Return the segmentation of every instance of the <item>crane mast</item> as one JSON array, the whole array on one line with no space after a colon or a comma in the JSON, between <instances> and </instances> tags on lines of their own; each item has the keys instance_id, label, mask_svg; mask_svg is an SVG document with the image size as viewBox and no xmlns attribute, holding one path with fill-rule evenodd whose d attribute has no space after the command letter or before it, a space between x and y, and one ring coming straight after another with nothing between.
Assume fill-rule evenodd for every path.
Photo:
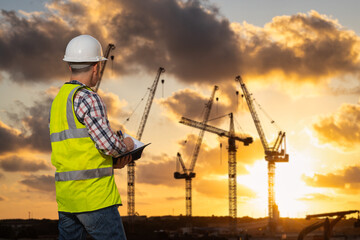
<instances>
[{"instance_id":1,"label":"crane mast","mask_svg":"<svg viewBox=\"0 0 360 240\"><path fill-rule=\"evenodd\" d=\"M255 110L252 100L251 95L248 91L247 88L242 79L241 76L237 76L235 80L239 82L242 89L248 106L253 119L258 133L265 152L269 149L267 141L262 127L258 116Z\"/></svg>"},{"instance_id":2,"label":"crane mast","mask_svg":"<svg viewBox=\"0 0 360 240\"><path fill-rule=\"evenodd\" d=\"M275 192L274 188L275 184L275 162L288 162L290 157L286 154L285 137L285 132L279 131L278 136L274 144L274 146L270 147L266 139L264 132L257 114L255 110L251 96L247 89L240 75L235 78L235 81L239 82L243 92L255 125L264 149L265 155L265 160L268 161L268 201L269 223L269 228L270 232L276 231L277 220L279 216L278 206L276 205L275 198ZM280 150L280 145L282 147Z\"/></svg>"},{"instance_id":3,"label":"crane mast","mask_svg":"<svg viewBox=\"0 0 360 240\"><path fill-rule=\"evenodd\" d=\"M103 61L102 67L100 71L100 76L98 81L95 87L94 91L97 92L99 88L102 77L107 63L107 61ZM115 49L115 45L111 43L107 46L107 48L105 52L104 57L107 58L109 57L110 51Z\"/></svg>"},{"instance_id":4,"label":"crane mast","mask_svg":"<svg viewBox=\"0 0 360 240\"><path fill-rule=\"evenodd\" d=\"M229 181L228 179L229 190L228 188L229 194L229 215L231 218L230 223L230 227L234 232L236 229L237 207L237 185L236 178L237 174L236 169L236 146L235 141L241 141L246 146L247 146L254 141L251 137L241 137L236 135L235 133L233 115L232 113L229 114L230 120L230 130L226 131L212 126L186 118L182 117L180 123L196 128L213 133L217 134L221 137L228 137L228 175Z\"/></svg>"},{"instance_id":5,"label":"crane mast","mask_svg":"<svg viewBox=\"0 0 360 240\"><path fill-rule=\"evenodd\" d=\"M161 73L165 72L165 68L159 67L157 74L151 88L150 89L150 93L148 99L139 127L136 137L140 141L145 127L146 122L148 118L151 107L155 94L157 86ZM134 161L133 161L128 164L128 197L128 216L135 216L135 166L136 166Z\"/></svg>"},{"instance_id":6,"label":"crane mast","mask_svg":"<svg viewBox=\"0 0 360 240\"><path fill-rule=\"evenodd\" d=\"M142 140L141 139L144 129L151 107L155 94L156 90L159 80L161 73L165 73L165 69L161 67L159 67L157 74L151 88L150 89L150 95L149 95L147 103L145 107L144 113L141 120L138 131L136 137L138 140Z\"/></svg>"},{"instance_id":7,"label":"crane mast","mask_svg":"<svg viewBox=\"0 0 360 240\"><path fill-rule=\"evenodd\" d=\"M195 147L192 158L191 164L189 170L189 172L193 172L196 162L200 149L202 142L205 130L201 129ZM215 85L211 96L207 104L206 103L204 118L202 122L204 124L206 124L208 121L214 98L215 94L215 93L218 89L218 86Z\"/></svg>"},{"instance_id":8,"label":"crane mast","mask_svg":"<svg viewBox=\"0 0 360 240\"><path fill-rule=\"evenodd\" d=\"M186 201L186 216L192 216L192 180L196 175L193 171L195 170L194 169L199 152L204 134L204 129L201 129L195 147L192 157L190 168L186 169L184 164L183 163L180 153L178 153L178 160L182 166L183 170L183 173L177 172L174 173L174 178L177 179L185 179ZM202 123L205 124L207 123L209 118L215 94L219 87L215 85L211 96L209 100L205 106L205 110L204 117Z\"/></svg>"}]
</instances>

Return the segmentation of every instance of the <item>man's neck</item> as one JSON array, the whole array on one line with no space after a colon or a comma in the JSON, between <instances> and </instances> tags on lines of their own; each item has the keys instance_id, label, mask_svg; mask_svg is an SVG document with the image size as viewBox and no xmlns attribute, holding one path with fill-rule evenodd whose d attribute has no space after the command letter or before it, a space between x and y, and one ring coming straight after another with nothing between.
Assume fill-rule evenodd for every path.
<instances>
[{"instance_id":1,"label":"man's neck","mask_svg":"<svg viewBox=\"0 0 360 240\"><path fill-rule=\"evenodd\" d=\"M79 74L77 75L71 75L70 80L71 81L76 81L81 83L89 87L90 87L90 80L86 77L82 76L84 75Z\"/></svg>"}]
</instances>

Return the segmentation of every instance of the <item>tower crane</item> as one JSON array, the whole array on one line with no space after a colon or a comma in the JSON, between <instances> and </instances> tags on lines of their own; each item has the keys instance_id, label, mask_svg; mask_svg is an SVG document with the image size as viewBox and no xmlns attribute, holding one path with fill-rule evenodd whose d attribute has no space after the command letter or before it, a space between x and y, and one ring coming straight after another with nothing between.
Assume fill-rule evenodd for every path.
<instances>
[{"instance_id":1,"label":"tower crane","mask_svg":"<svg viewBox=\"0 0 360 240\"><path fill-rule=\"evenodd\" d=\"M286 152L286 139L285 132L279 131L277 138L273 146L269 146L269 144L267 141L262 127L258 116L255 110L251 96L247 89L247 88L242 79L241 76L236 76L235 81L239 82L246 100L249 109L251 114L258 133L265 153L265 160L268 161L268 201L269 223L269 230L273 233L276 229L277 221L279 217L279 213L278 208L275 202L275 193L274 188L275 184L274 180L275 176L275 162L289 162L289 156Z\"/></svg>"},{"instance_id":2,"label":"tower crane","mask_svg":"<svg viewBox=\"0 0 360 240\"><path fill-rule=\"evenodd\" d=\"M163 67L159 67L154 81L150 89L150 93L147 101L141 121L138 130L136 137L136 139L141 140L142 135L148 118L151 107L159 80L161 73L165 73L165 69ZM128 187L127 191L128 201L128 216L135 216L135 166L136 166L134 161L133 161L128 164Z\"/></svg>"},{"instance_id":3,"label":"tower crane","mask_svg":"<svg viewBox=\"0 0 360 240\"><path fill-rule=\"evenodd\" d=\"M100 72L100 76L98 81L94 89L95 92L97 92L100 85L101 80L106 66L107 61L103 61L103 62ZM111 43L107 46L107 48L105 52L104 57L107 58L109 57L110 51L115 49L115 45ZM113 57L112 58L113 60Z\"/></svg>"},{"instance_id":4,"label":"tower crane","mask_svg":"<svg viewBox=\"0 0 360 240\"><path fill-rule=\"evenodd\" d=\"M183 117L181 118L180 123L219 135L221 137L228 137L228 174L229 180L228 178L229 200L229 215L231 218L230 224L230 228L234 230L236 229L237 207L237 189L236 174L237 176L236 169L236 146L235 141L243 142L244 146L247 146L253 142L252 137L245 137L236 135L234 127L233 112L229 114L230 120L230 131L226 131L212 126Z\"/></svg>"},{"instance_id":5,"label":"tower crane","mask_svg":"<svg viewBox=\"0 0 360 240\"><path fill-rule=\"evenodd\" d=\"M174 172L174 178L177 179L185 179L186 197L186 216L192 216L192 179L197 175L194 173L194 169L196 162L200 149L202 142L205 130L201 129L198 137L192 157L191 163L189 168L186 168L180 153L177 153L177 159L180 163L182 167L183 172L181 173L178 171ZM215 85L211 96L209 100L205 106L205 112L202 124L206 124L208 121L214 98L215 94L219 87Z\"/></svg>"}]
</instances>

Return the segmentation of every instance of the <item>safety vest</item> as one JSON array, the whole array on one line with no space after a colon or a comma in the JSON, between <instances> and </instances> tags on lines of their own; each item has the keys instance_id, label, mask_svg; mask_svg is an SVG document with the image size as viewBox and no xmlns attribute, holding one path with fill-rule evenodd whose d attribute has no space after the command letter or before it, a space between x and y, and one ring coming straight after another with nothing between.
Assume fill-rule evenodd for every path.
<instances>
[{"instance_id":1,"label":"safety vest","mask_svg":"<svg viewBox=\"0 0 360 240\"><path fill-rule=\"evenodd\" d=\"M51 159L52 163L56 168L55 176L56 194L56 198L58 205L58 211L69 212L84 212L97 210L106 207L122 203L114 179L114 174L112 157L102 154L96 147L89 134L85 125L79 122L75 114L73 104L74 97L77 90L85 87L78 84L64 84L55 98L51 106L50 123L50 135L52 150Z\"/></svg>"}]
</instances>

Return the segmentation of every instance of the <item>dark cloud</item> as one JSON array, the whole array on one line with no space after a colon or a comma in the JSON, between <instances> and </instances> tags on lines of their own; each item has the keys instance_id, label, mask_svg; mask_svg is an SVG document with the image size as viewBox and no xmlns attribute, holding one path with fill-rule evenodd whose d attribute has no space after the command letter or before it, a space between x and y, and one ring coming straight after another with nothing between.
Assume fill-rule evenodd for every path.
<instances>
[{"instance_id":1,"label":"dark cloud","mask_svg":"<svg viewBox=\"0 0 360 240\"><path fill-rule=\"evenodd\" d=\"M55 16L51 15L25 17L21 17L13 11L9 11L1 10L0 21L1 30L0 31L0 51L3 55L0 59L0 70L8 73L13 81L18 82L26 82L49 81L59 77L64 77L67 70L62 60L67 42L74 36L78 35L79 31L69 28L68 25Z\"/></svg>"},{"instance_id":2,"label":"dark cloud","mask_svg":"<svg viewBox=\"0 0 360 240\"><path fill-rule=\"evenodd\" d=\"M303 175L302 180L308 185L313 187L328 188L336 188L344 191L349 194L353 193L354 191L358 191L360 184L360 166L351 166L336 173L322 174L316 174L311 177Z\"/></svg>"},{"instance_id":3,"label":"dark cloud","mask_svg":"<svg viewBox=\"0 0 360 240\"><path fill-rule=\"evenodd\" d=\"M360 143L360 104L343 104L336 112L329 116L325 116L320 118L318 122L313 124L313 128L315 131L318 138L321 143L329 143L337 147L345 149L355 149Z\"/></svg>"},{"instance_id":4,"label":"dark cloud","mask_svg":"<svg viewBox=\"0 0 360 240\"><path fill-rule=\"evenodd\" d=\"M1 196L0 197L0 201L5 201L5 198Z\"/></svg>"},{"instance_id":5,"label":"dark cloud","mask_svg":"<svg viewBox=\"0 0 360 240\"><path fill-rule=\"evenodd\" d=\"M32 175L25 177L25 179L21 180L20 183L32 189L41 191L45 192L49 192L54 193L55 191L55 180L54 176L48 175Z\"/></svg>"},{"instance_id":6,"label":"dark cloud","mask_svg":"<svg viewBox=\"0 0 360 240\"><path fill-rule=\"evenodd\" d=\"M240 60L240 56L238 53L238 44L236 34L231 30L229 21L220 17L216 8L212 7L208 8L202 5L202 1L193 0L184 2L163 0L157 1L152 0L146 2L139 0L132 1L124 0L120 5L125 9L121 13L116 15L112 20L112 27L118 31L114 31L114 39L121 45L131 50L124 60L128 63L136 65L140 64L150 70L156 69L159 65L166 66L167 71L177 76L186 82L201 81L213 83L228 76L232 76L238 67Z\"/></svg>"},{"instance_id":7,"label":"dark cloud","mask_svg":"<svg viewBox=\"0 0 360 240\"><path fill-rule=\"evenodd\" d=\"M23 146L22 143L23 142L22 139L16 131L10 128L0 121L0 153L9 152L11 152Z\"/></svg>"},{"instance_id":8,"label":"dark cloud","mask_svg":"<svg viewBox=\"0 0 360 240\"><path fill-rule=\"evenodd\" d=\"M20 172L18 171L27 172L34 172L42 170L48 170L52 168L47 164L45 160L30 160L21 158L17 156L11 156L13 157L9 157L1 159L0 160L0 168L7 172Z\"/></svg>"},{"instance_id":9,"label":"dark cloud","mask_svg":"<svg viewBox=\"0 0 360 240\"><path fill-rule=\"evenodd\" d=\"M2 57L0 70L8 72L12 80L19 82L46 81L64 76L66 69L63 65L62 60L67 42L75 36L84 33L95 35L105 48L106 44L111 42L118 46L115 51L116 73L130 74L139 68L145 69L152 72L160 66L165 67L168 73L187 83L201 83L209 85L223 81L232 82L235 75L240 74L250 77L279 73L288 80L320 82L325 78L348 74L357 74L359 70L359 52L355 49L359 41L354 32L345 30L337 21L313 11L306 14L276 17L263 28L257 28L248 24L232 24L225 18L221 16L220 10L205 1L195 0L184 1L168 0L127 0L102 2L94 0L90 3L75 1L54 1L47 5L47 10L40 14L29 14L25 16L2 10L1 14L0 49Z\"/></svg>"},{"instance_id":10,"label":"dark cloud","mask_svg":"<svg viewBox=\"0 0 360 240\"><path fill-rule=\"evenodd\" d=\"M189 118L193 120L202 122L203 120L206 105L211 97L211 93L207 96L202 95L198 92L194 90L188 89L184 89L174 93L166 99L160 100L160 104L164 106L168 110L167 114L171 117L175 118L176 120L180 120L182 116ZM212 107L210 114L209 120L222 114L227 114L231 112L231 108L223 101L217 101L216 99L220 95L216 91Z\"/></svg>"},{"instance_id":11,"label":"dark cloud","mask_svg":"<svg viewBox=\"0 0 360 240\"><path fill-rule=\"evenodd\" d=\"M0 122L0 154L6 152L12 152L16 150L20 150L26 148L43 152L50 152L51 148L50 144L49 129L49 113L50 107L52 100L50 97L43 97L39 100L34 102L33 106L27 107L26 108L23 104L20 108L21 112L20 114L12 113L8 113L8 117L11 122L17 123L21 123L22 127L22 131L20 132L13 129Z\"/></svg>"}]
</instances>

